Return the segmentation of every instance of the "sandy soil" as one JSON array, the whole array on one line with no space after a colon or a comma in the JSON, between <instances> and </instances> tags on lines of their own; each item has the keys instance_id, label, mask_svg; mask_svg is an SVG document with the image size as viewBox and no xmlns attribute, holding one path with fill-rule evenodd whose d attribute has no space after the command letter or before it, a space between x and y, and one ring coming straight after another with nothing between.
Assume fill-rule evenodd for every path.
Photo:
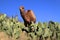
<instances>
[{"instance_id":1,"label":"sandy soil","mask_svg":"<svg viewBox=\"0 0 60 40\"><path fill-rule=\"evenodd\" d=\"M0 32L0 40L11 40L11 38L9 38L9 36L4 32Z\"/></svg>"}]
</instances>

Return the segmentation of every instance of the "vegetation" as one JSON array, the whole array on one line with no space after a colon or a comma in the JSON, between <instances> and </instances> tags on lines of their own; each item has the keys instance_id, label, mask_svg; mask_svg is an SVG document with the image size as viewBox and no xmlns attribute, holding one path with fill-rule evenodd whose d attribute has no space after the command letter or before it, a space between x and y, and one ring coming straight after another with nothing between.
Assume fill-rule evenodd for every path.
<instances>
[{"instance_id":1,"label":"vegetation","mask_svg":"<svg viewBox=\"0 0 60 40\"><path fill-rule=\"evenodd\" d=\"M33 23L30 25L31 26L25 27L23 23L18 21L17 17L14 18L12 17L10 18L6 16L6 14L0 14L0 32L5 32L7 35L12 38L12 40L19 40L20 39L20 40L23 40L23 38L26 38L26 39L24 39L24 40L60 40L60 23L57 22L49 21L49 22L43 22L43 23L39 22L35 24ZM22 35L24 33L24 35ZM23 37L23 38L20 37ZM24 36L24 37L23 36ZM27 37L27 38L26 38Z\"/></svg>"}]
</instances>

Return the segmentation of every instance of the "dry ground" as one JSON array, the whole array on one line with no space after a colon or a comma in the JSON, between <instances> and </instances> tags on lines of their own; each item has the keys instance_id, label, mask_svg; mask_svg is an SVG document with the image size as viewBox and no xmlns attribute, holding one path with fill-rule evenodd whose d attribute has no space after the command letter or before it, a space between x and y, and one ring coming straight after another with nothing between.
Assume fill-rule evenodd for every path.
<instances>
[{"instance_id":1,"label":"dry ground","mask_svg":"<svg viewBox=\"0 0 60 40\"><path fill-rule=\"evenodd\" d=\"M10 37L4 32L0 32L0 40L14 40L14 39ZM27 36L26 32L22 32L20 35L20 38L16 40L27 40L28 39Z\"/></svg>"}]
</instances>

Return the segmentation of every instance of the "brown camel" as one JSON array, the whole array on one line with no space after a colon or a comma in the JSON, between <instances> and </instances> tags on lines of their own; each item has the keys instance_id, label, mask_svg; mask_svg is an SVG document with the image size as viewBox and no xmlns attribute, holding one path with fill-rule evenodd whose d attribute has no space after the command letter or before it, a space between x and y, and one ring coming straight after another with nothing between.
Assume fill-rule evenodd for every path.
<instances>
[{"instance_id":1,"label":"brown camel","mask_svg":"<svg viewBox=\"0 0 60 40\"><path fill-rule=\"evenodd\" d=\"M36 22L36 18L32 10L29 10L25 11L23 6L22 6L18 9L20 10L20 14L24 21L24 25L27 27L29 25L33 22L34 24Z\"/></svg>"}]
</instances>

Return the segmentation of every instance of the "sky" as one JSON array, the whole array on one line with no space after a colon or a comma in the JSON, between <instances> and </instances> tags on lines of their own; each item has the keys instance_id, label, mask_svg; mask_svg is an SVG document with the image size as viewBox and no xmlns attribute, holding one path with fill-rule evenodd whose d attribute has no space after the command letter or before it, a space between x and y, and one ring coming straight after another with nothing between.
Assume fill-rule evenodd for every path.
<instances>
[{"instance_id":1,"label":"sky","mask_svg":"<svg viewBox=\"0 0 60 40\"><path fill-rule=\"evenodd\" d=\"M14 16L14 18L17 14L18 15L18 19L23 22L23 20L21 16L20 15L19 7L22 6L24 6L26 11L27 10L29 10L27 9L33 10L34 13L36 17L36 21L39 22L47 22L51 20L56 22L60 22L60 0L0 0L0 13L3 13L10 17Z\"/></svg>"}]
</instances>

